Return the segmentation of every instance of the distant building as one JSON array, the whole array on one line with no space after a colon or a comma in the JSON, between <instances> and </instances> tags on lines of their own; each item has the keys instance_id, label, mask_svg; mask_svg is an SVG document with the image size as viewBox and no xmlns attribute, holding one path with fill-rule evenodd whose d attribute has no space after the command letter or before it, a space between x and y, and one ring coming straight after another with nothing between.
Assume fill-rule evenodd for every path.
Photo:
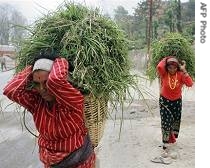
<instances>
[{"instance_id":1,"label":"distant building","mask_svg":"<svg viewBox=\"0 0 210 168\"><path fill-rule=\"evenodd\" d=\"M17 51L16 47L15 47L11 45L0 45L0 56L9 56L7 57L15 58L16 57L16 53Z\"/></svg>"}]
</instances>

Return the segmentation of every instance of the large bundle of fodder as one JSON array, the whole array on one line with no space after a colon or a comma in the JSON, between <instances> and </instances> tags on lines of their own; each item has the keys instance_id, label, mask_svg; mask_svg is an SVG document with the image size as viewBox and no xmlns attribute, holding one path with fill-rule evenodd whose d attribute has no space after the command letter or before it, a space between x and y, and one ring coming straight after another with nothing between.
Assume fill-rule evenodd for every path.
<instances>
[{"instance_id":1,"label":"large bundle of fodder","mask_svg":"<svg viewBox=\"0 0 210 168\"><path fill-rule=\"evenodd\" d=\"M150 80L154 80L157 76L156 69L156 67L159 61L163 58L167 56L175 56L177 57L179 61L184 60L186 61L186 68L189 74L193 77L195 76L195 56L194 49L187 38L178 33L168 33L159 41L155 41L152 45L152 51L151 58L147 74Z\"/></svg>"},{"instance_id":2,"label":"large bundle of fodder","mask_svg":"<svg viewBox=\"0 0 210 168\"><path fill-rule=\"evenodd\" d=\"M130 62L128 58L128 44L124 34L111 19L107 18L100 14L98 10L93 10L79 4L66 3L56 11L45 16L37 21L31 31L32 35L21 45L21 49L18 56L17 72L21 70L27 65L32 63L36 54L45 48L49 48L50 47L59 52L60 56L67 58L73 69L70 75L70 79L73 84L79 88L81 88L90 93L96 96L110 96L110 94L119 95L126 90L129 86L134 84L133 77L129 72L130 66Z\"/></svg>"},{"instance_id":3,"label":"large bundle of fodder","mask_svg":"<svg viewBox=\"0 0 210 168\"><path fill-rule=\"evenodd\" d=\"M73 85L82 91L86 97L85 107L87 120L92 122L87 125L92 126L97 130L99 125L103 126L107 111L107 102L121 102L125 96L125 92L129 92L129 87L137 88L135 78L136 77L130 74L130 67L131 67L128 55L128 43L124 34L111 19L104 16L96 9L90 9L87 7L80 4L66 3L58 8L56 11L49 14L36 21L31 31L31 36L24 41L21 45L21 49L17 58L17 66L16 71L18 72L28 65L34 63L34 56L42 50L51 48L69 61L71 68L69 72L69 79ZM101 132L96 138L97 144L101 136ZM99 111L103 108L103 112Z\"/></svg>"}]
</instances>

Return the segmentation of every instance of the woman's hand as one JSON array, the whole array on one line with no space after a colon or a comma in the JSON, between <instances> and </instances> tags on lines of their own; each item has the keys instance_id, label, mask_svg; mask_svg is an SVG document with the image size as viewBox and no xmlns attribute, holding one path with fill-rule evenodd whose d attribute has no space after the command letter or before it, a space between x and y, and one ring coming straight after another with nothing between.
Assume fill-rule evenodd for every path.
<instances>
[{"instance_id":1,"label":"woman's hand","mask_svg":"<svg viewBox=\"0 0 210 168\"><path fill-rule=\"evenodd\" d=\"M180 70L184 72L185 73L187 73L186 68L186 61L182 60L180 66Z\"/></svg>"},{"instance_id":2,"label":"woman's hand","mask_svg":"<svg viewBox=\"0 0 210 168\"><path fill-rule=\"evenodd\" d=\"M184 60L182 60L180 65L179 66L181 71L185 73L183 74L187 74L186 65L186 61Z\"/></svg>"}]
</instances>

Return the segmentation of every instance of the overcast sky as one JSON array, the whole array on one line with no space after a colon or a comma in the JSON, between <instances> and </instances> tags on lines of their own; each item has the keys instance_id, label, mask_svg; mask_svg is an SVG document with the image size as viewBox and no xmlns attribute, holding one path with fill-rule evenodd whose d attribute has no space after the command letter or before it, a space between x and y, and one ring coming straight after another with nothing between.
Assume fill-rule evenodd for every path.
<instances>
[{"instance_id":1,"label":"overcast sky","mask_svg":"<svg viewBox=\"0 0 210 168\"><path fill-rule=\"evenodd\" d=\"M51 10L55 10L64 0L0 0L0 3L6 3L10 4L18 9L29 21L34 20L38 17L41 16L41 13L46 13ZM74 0L74 2L78 2L96 8L94 7L98 7L105 13L113 13L113 8L114 10L117 6L121 5L132 14L133 13L133 9L132 8L136 7L139 0Z\"/></svg>"},{"instance_id":2,"label":"overcast sky","mask_svg":"<svg viewBox=\"0 0 210 168\"><path fill-rule=\"evenodd\" d=\"M18 9L27 19L30 23L31 22L35 20L43 14L41 13L46 13L49 11L54 10L65 0L0 0L0 3L7 3L12 5ZM130 14L132 14L134 10L132 9L134 8L138 5L136 4L142 0L70 0L72 1L82 3L95 8L95 7L99 7L103 12L104 13L109 13L109 14L113 13L113 9L115 9L120 5L124 7ZM187 0L181 0L184 1L189 1Z\"/></svg>"}]
</instances>

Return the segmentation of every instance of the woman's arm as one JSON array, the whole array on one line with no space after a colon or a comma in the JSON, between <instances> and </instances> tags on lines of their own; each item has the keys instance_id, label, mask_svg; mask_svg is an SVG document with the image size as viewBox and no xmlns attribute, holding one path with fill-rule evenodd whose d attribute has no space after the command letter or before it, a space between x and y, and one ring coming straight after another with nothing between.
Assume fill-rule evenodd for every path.
<instances>
[{"instance_id":1,"label":"woman's arm","mask_svg":"<svg viewBox=\"0 0 210 168\"><path fill-rule=\"evenodd\" d=\"M15 75L11 81L7 84L3 90L3 94L9 98L11 100L19 104L24 107L31 112L32 112L36 105L36 103L38 100L38 95L35 91L27 89L27 87L28 83L32 80L32 76L31 74L32 68L33 67L29 66L22 71Z\"/></svg>"},{"instance_id":2,"label":"woman's arm","mask_svg":"<svg viewBox=\"0 0 210 168\"><path fill-rule=\"evenodd\" d=\"M82 93L81 95L80 91L75 88L69 83L67 79L68 77L68 62L66 59L62 58L57 58L54 62L52 69L49 75L49 77L47 83L47 87L49 90L55 97L58 103L65 105L77 111L82 112L83 110L83 103L84 99Z\"/></svg>"},{"instance_id":3,"label":"woman's arm","mask_svg":"<svg viewBox=\"0 0 210 168\"><path fill-rule=\"evenodd\" d=\"M183 59L182 62L180 65L180 69L182 72L182 81L187 87L191 87L193 85L193 81L191 77L188 73L186 69L186 63Z\"/></svg>"},{"instance_id":4,"label":"woman's arm","mask_svg":"<svg viewBox=\"0 0 210 168\"><path fill-rule=\"evenodd\" d=\"M187 71L183 72L182 73L182 82L188 87L192 87L193 83L194 83L192 78L191 77L187 72Z\"/></svg>"},{"instance_id":5,"label":"woman's arm","mask_svg":"<svg viewBox=\"0 0 210 168\"><path fill-rule=\"evenodd\" d=\"M165 75L166 71L165 67L166 63L166 59L169 57L166 57L162 59L158 64L156 68L157 70L158 75L161 77Z\"/></svg>"}]
</instances>

